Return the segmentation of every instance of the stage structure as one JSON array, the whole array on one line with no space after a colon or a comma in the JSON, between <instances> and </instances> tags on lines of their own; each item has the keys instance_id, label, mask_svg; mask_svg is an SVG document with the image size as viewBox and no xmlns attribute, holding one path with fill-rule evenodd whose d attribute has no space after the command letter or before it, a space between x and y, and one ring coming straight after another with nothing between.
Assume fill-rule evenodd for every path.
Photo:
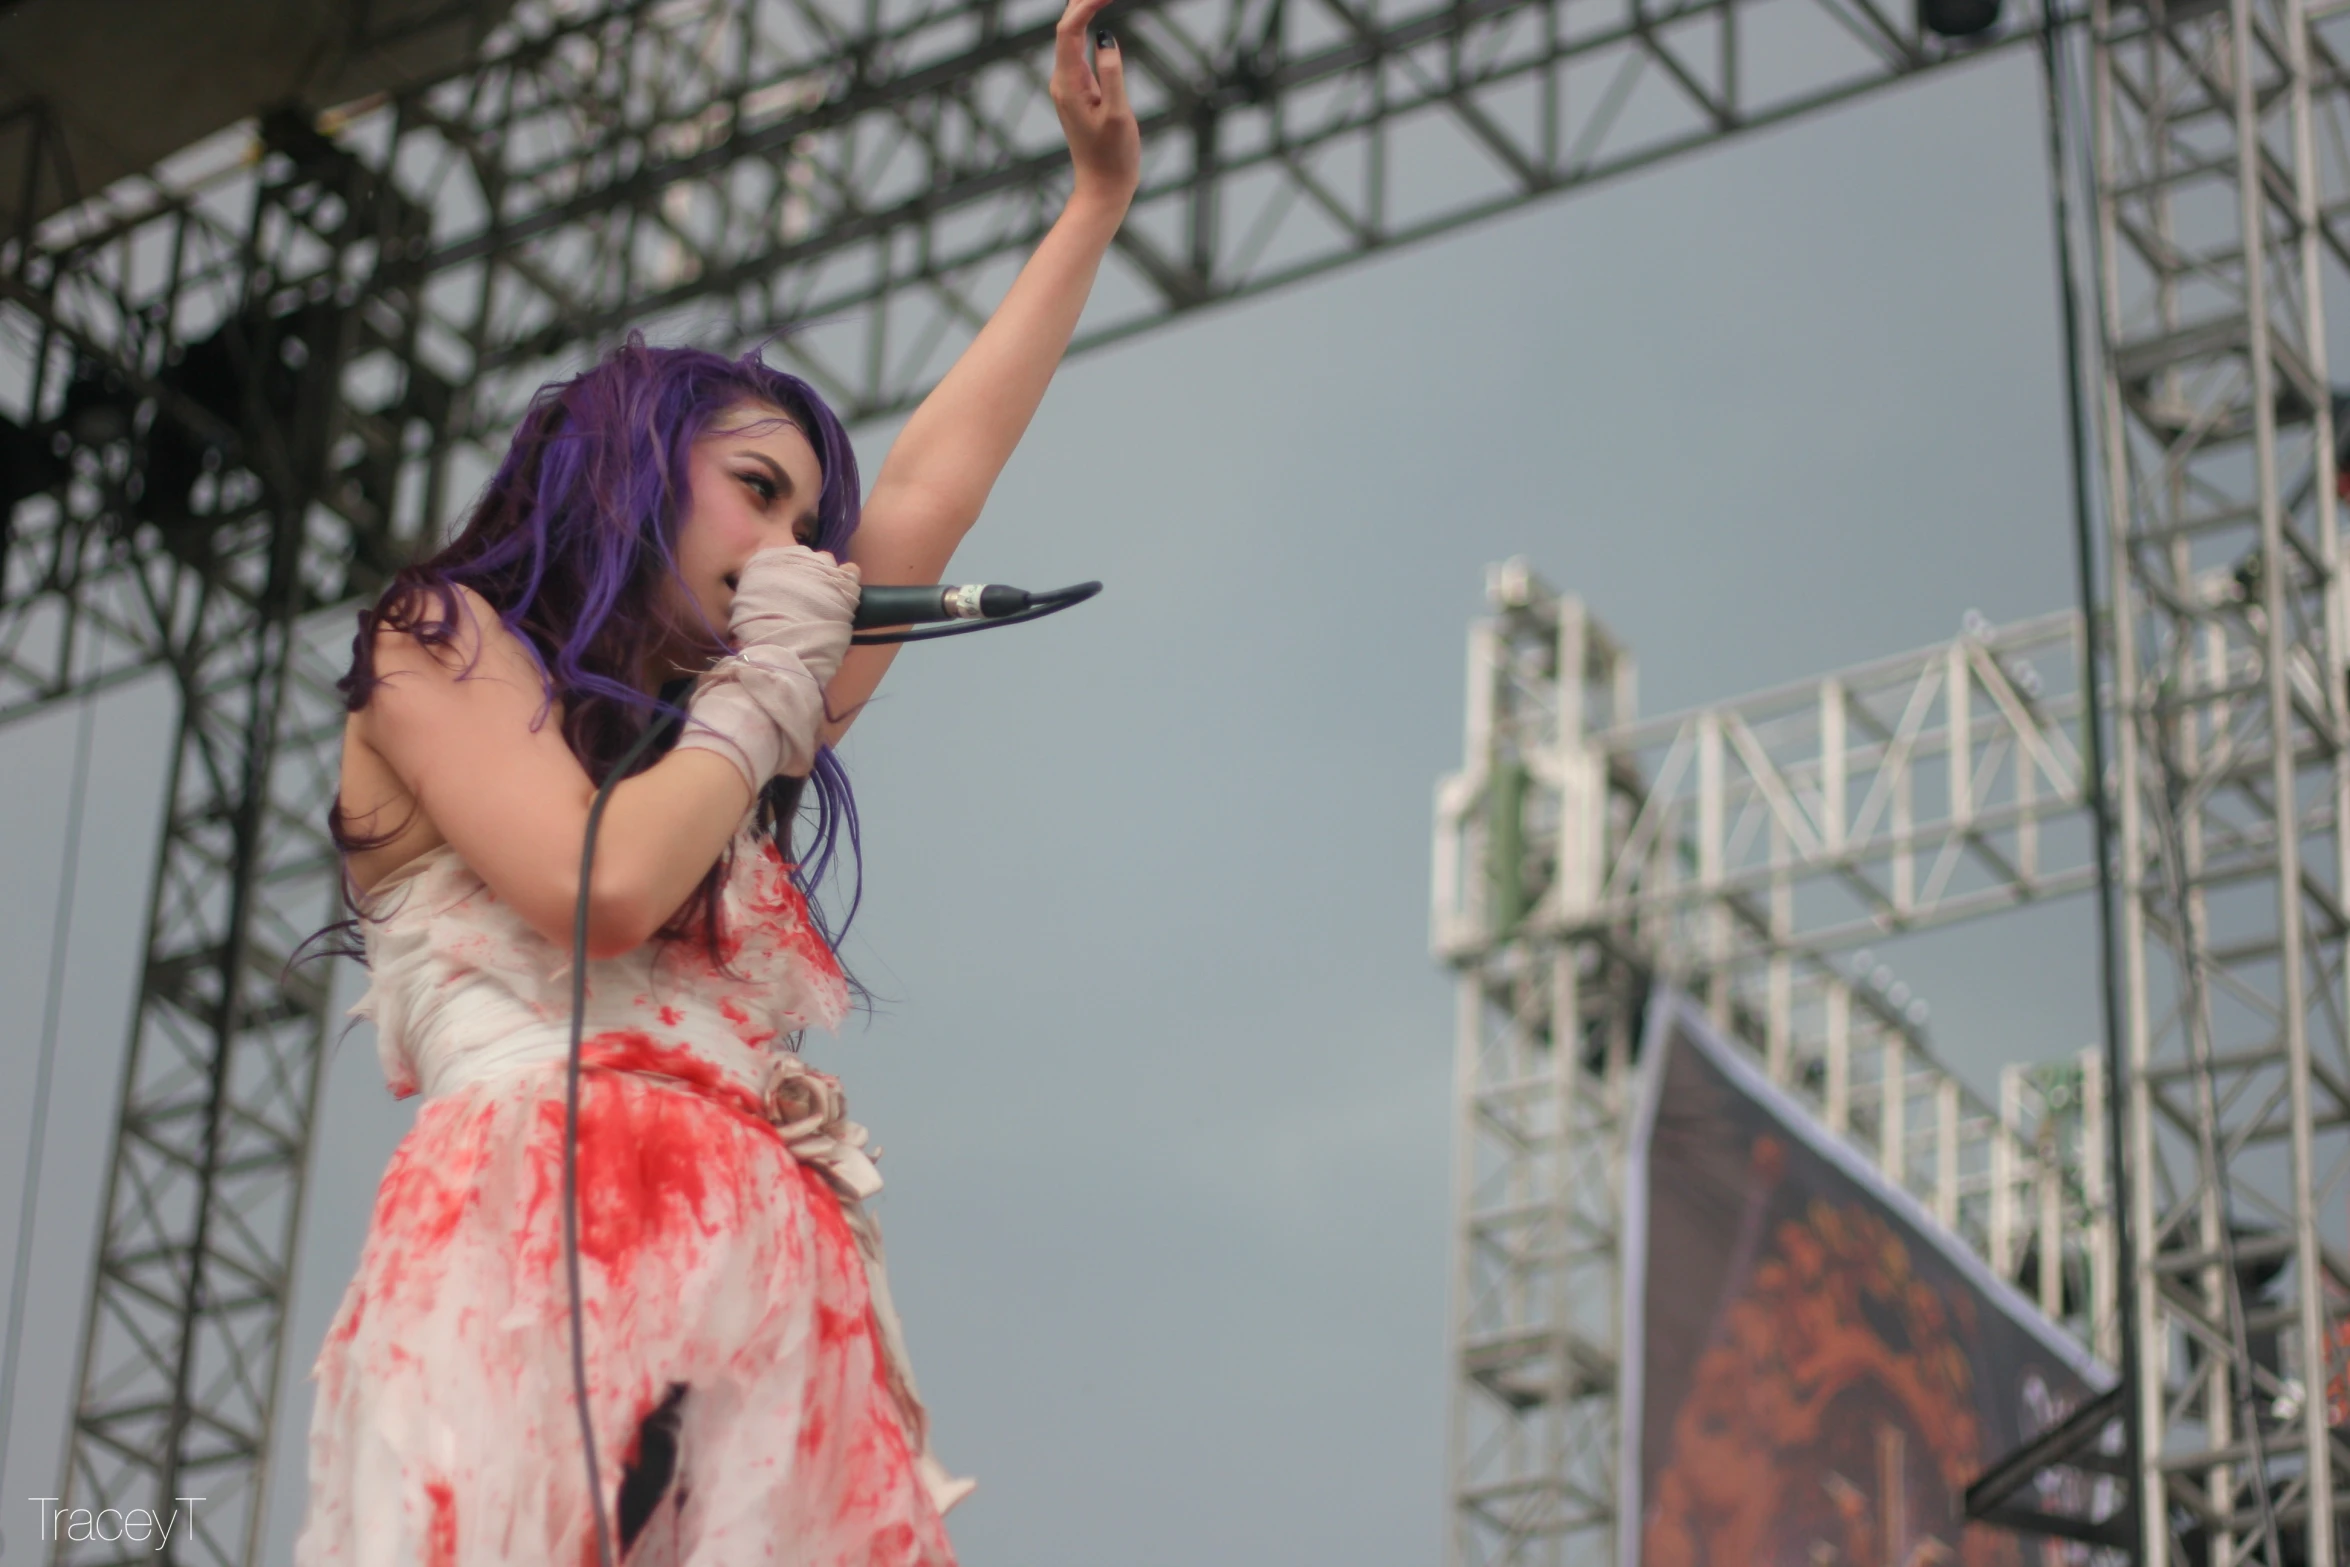
<instances>
[{"instance_id":1,"label":"stage structure","mask_svg":"<svg viewBox=\"0 0 2350 1567\"><path fill-rule=\"evenodd\" d=\"M1045 90L1054 4L967 0L869 6L837 0L373 0L351 25L470 26L477 41L464 64L336 108L252 104L257 120L92 194L75 177L76 131L126 108L68 79L0 110L0 347L0 721L162 666L183 698L62 1493L71 1507L152 1506L182 1492L209 1496L183 1561L256 1561L290 1271L327 1026L325 974L282 972L292 941L333 913L333 860L319 815L339 758L332 678L356 603L432 539L481 478L530 390L624 330L745 346L780 328L769 358L812 378L853 419L904 409L946 367L1058 206L1067 164ZM1996 29L1961 48L1868 0L1696 0L1662 16L1638 2L1579 0L1125 0L1116 18L1148 148L1143 191L1106 269L1078 346L1099 344L1940 68L2013 41ZM52 55L26 27L72 25L68 9L28 0L0 12L17 77L38 81Z\"/></svg>"},{"instance_id":2,"label":"stage structure","mask_svg":"<svg viewBox=\"0 0 2350 1567\"><path fill-rule=\"evenodd\" d=\"M1463 1563L1615 1559L1611 1295L1597 1283L1617 1257L1610 1172L1633 1010L1649 975L1672 976L1736 1033L1982 1247L1967 1206L1968 1106L1919 1153L1918 1088L1944 1093L1895 1008L1866 1005L1853 945L2093 885L2079 704L2027 698L2007 664L2044 636L2076 643L2034 663L2042 679L2095 668L2110 705L2127 1240L2134 1255L2116 1301L2090 1289L2092 1341L2136 1345L2140 1560L2335 1564L2350 1453L2344 1439L2345 1176L2350 1174L2350 995L2345 992L2345 632L2326 299L2343 299L2350 169L2349 17L2289 0L2144 7L2095 0L2075 131L2088 131L2091 327L2083 355L2101 483L2098 640L2084 650L2076 622L1971 631L1947 649L1653 726L1637 721L1627 659L1576 604L1507 569L1472 645L1468 765L1440 797L1435 946L1461 972L1461 1149L1451 1560ZM2075 1158L2058 1188L2094 1203L2096 1161ZM1854 697L1878 678L1913 691L1864 717ZM1920 745L1949 764L1929 798Z\"/></svg>"},{"instance_id":3,"label":"stage structure","mask_svg":"<svg viewBox=\"0 0 2350 1567\"><path fill-rule=\"evenodd\" d=\"M2083 809L2082 622L2064 613L2004 628L1973 623L1949 643L1690 713L1641 720L1634 657L1584 608L1513 562L1490 573L1491 614L1470 635L1466 765L1438 790L1433 944L1459 974L1449 1563L1616 1562L1623 1153L1634 1057L1649 987L1669 981L1703 1001L1717 1028L1751 1046L1773 1083L1792 1093L2006 1278L2026 1281L2044 1312L2111 1360L2118 1290L2100 1054L2005 1073L2001 1106L1984 1104L1936 1061L1924 1043L1930 1012L1866 947L1887 932L1931 929L2083 889L2095 875Z\"/></svg>"},{"instance_id":4,"label":"stage structure","mask_svg":"<svg viewBox=\"0 0 2350 1567\"><path fill-rule=\"evenodd\" d=\"M335 768L336 705L326 683L355 603L434 537L479 478L530 389L625 329L742 345L787 328L769 351L863 419L905 408L950 361L1054 210L1066 167L1044 87L1050 0L852 5L836 0L354 0L353 33L406 63L394 86L348 104L251 105L254 121L93 194L75 174L76 130L124 108L62 78L0 112L0 721L161 666L181 690L181 717L96 1264L64 1495L77 1507L152 1505L184 1490L211 1496L185 1560L254 1561L327 1001L323 975L281 971L291 938L330 914L332 866L316 811ZM1149 149L1142 192L1079 341L1102 343L2010 45L2020 17L1957 44L1870 0L1478 0L1126 0L1117 19ZM2164 206L2181 180L2243 191L2247 219L2295 218L2288 250L2266 226L2255 257L2312 278L2333 207L2308 153L2312 94L2338 108L2342 77L2297 8L2240 0L2233 11L2099 16L2108 256L2181 233ZM2245 268L2223 245L2166 254L2154 286L2109 267L2118 403L2176 458L2218 440L2265 463L2256 532L2306 546L2315 588L2281 570L2250 577L2274 635L2314 635L2281 611L2333 600L2327 407L2272 394L2326 379L2309 296L2273 289L2228 318L2209 298ZM2338 980L2336 935L2291 945L2299 993ZM368 28L468 28L464 62L433 69L405 31ZM2224 657L2200 689L2232 719L2250 710ZM23 0L0 11L0 43L69 8ZM2303 845L2332 840L2332 796L2286 818ZM2293 135L2211 140L2240 108ZM2280 440L2298 436L2320 470L2303 500ZM2277 1046L2295 1062L2295 1125L2308 1125L2304 1035ZM2338 714L2335 681L2264 688ZM2164 609L2251 625L2255 611L2188 598ZM2204 529L2203 516L2159 522L2127 488L2128 527ZM2128 656L2152 671L2171 645L2142 626ZM2169 461L2179 504L2201 504L2205 479ZM2133 288L2156 302L2170 336L2143 334ZM2132 1286L2145 1316L2171 1298L2148 1273ZM2333 871L2288 845L2297 873L2331 886ZM1845 1089L1866 1095L1867 1023ZM38 48L8 62L15 79L42 81ZM1788 1017L1815 1003L1793 962ZM2250 366L2240 395L2203 365ZM2306 669L2339 670L2333 649L2307 645ZM2146 70L2180 78L2134 98ZM2274 833L2230 836L2267 854Z\"/></svg>"},{"instance_id":5,"label":"stage structure","mask_svg":"<svg viewBox=\"0 0 2350 1567\"><path fill-rule=\"evenodd\" d=\"M2099 391L2114 716L2127 1096L2128 1231L2137 1255L2125 1305L2146 1358L2138 1395L2142 1529L2157 1565L2180 1522L2210 1541L2214 1560L2294 1553L2316 1567L2341 1559L2340 1518L2350 1461L2333 1395L2350 1258L2343 1227L2350 1148L2350 1004L2344 972L2350 779L2334 391L2324 316L2350 276L2343 217L2350 176L2343 63L2350 17L2267 0L2171 18L2094 0L2092 69ZM2245 1287L2266 1273L2274 1293Z\"/></svg>"}]
</instances>

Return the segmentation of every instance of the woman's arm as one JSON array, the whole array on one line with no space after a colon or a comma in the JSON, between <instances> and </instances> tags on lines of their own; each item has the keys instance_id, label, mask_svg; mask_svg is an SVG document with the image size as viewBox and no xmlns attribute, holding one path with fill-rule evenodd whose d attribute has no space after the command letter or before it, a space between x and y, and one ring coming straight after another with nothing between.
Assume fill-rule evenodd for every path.
<instances>
[{"instance_id":1,"label":"woman's arm","mask_svg":"<svg viewBox=\"0 0 2350 1567\"><path fill-rule=\"evenodd\" d=\"M1033 416L1074 331L1101 261L1132 200L1139 176L1139 133L1123 81L1122 57L1105 30L1091 65L1085 56L1088 31L1108 0L1071 0L1057 27L1050 91L1071 150L1076 179L1070 200L983 329L905 423L878 474L847 553L870 585L937 582ZM885 645L852 648L825 692L832 719L821 738L835 742L872 693L898 649Z\"/></svg>"},{"instance_id":2,"label":"woman's arm","mask_svg":"<svg viewBox=\"0 0 2350 1567\"><path fill-rule=\"evenodd\" d=\"M357 715L356 737L384 762L438 836L534 929L567 952L572 942L582 844L594 785L562 736L559 703L533 728L544 698L538 665L479 595L462 586L454 646L429 650L405 632L379 630L374 641L376 668L385 679ZM589 909L588 955L599 960L632 951L670 916L709 870L749 811L753 799L739 769L707 750L676 750L614 787L599 825ZM408 802L349 800L361 832L381 833L400 823Z\"/></svg>"}]
</instances>

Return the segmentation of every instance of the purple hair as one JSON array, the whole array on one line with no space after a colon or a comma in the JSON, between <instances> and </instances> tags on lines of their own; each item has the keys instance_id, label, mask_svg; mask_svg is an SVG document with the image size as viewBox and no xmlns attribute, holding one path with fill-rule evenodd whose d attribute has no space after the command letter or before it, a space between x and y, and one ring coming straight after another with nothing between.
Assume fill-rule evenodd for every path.
<instances>
[{"instance_id":1,"label":"purple hair","mask_svg":"<svg viewBox=\"0 0 2350 1567\"><path fill-rule=\"evenodd\" d=\"M860 520L860 484L853 450L839 420L808 383L763 364L756 350L738 360L695 348L649 346L634 331L591 369L536 391L497 470L456 538L429 559L401 569L359 618L351 671L337 683L349 712L363 709L381 678L374 670L373 642L379 627L406 631L427 646L448 645L457 627L456 583L480 593L538 661L546 689L538 720L560 699L565 739L591 778L600 784L649 723L669 726L637 767L650 767L675 741L692 681L681 677L649 697L634 682L652 650L679 630L722 640L723 627L677 625L664 587L676 581L675 544L687 506L689 449L724 411L750 400L789 414L814 444L823 471L814 547L841 557ZM835 956L862 899L861 838L854 799L845 770L829 746L820 746L809 779L771 779L760 790L758 823L788 860L804 788L813 787L814 829L790 875L809 900L811 920ZM731 846L654 939L706 938L712 963L720 963L720 895L731 867ZM843 847L856 879L837 927L814 898ZM389 842L407 825L370 839L350 830L338 798L328 808L329 833L343 856ZM346 867L343 900L355 915L360 908ZM437 601L437 615L421 613L427 598ZM335 950L363 958L355 942ZM347 918L326 929L356 931Z\"/></svg>"}]
</instances>

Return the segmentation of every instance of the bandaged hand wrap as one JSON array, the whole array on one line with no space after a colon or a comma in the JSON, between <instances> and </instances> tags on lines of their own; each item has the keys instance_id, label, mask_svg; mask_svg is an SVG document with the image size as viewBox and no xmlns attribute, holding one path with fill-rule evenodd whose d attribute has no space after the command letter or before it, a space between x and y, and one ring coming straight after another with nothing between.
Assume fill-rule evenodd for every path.
<instances>
[{"instance_id":1,"label":"bandaged hand wrap","mask_svg":"<svg viewBox=\"0 0 2350 1567\"><path fill-rule=\"evenodd\" d=\"M701 676L687 705L687 723L674 748L715 750L741 768L755 795L773 776L805 776L812 767L825 714L823 692L846 653L861 585L855 566L835 566L809 548L794 545L764 549L753 555L741 574L729 615L729 631L740 651L719 660Z\"/></svg>"}]
</instances>

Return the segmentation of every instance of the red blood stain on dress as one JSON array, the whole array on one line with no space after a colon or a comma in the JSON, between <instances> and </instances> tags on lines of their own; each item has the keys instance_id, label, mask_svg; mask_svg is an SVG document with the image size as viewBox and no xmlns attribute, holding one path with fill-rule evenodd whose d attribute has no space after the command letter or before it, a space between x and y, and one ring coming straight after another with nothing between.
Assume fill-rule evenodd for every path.
<instances>
[{"instance_id":1,"label":"red blood stain on dress","mask_svg":"<svg viewBox=\"0 0 2350 1567\"><path fill-rule=\"evenodd\" d=\"M719 1161L724 1141L713 1137L709 1116L726 1113L769 1131L752 1092L683 1046L666 1045L639 1030L613 1030L583 1040L577 1152L580 1251L614 1274L625 1274L639 1251L690 1224L705 1236L717 1233L723 1207L739 1187L742 1175ZM555 1203L553 1222L559 1231L564 1104L550 1097L536 1107L543 1158L531 1210ZM689 1093L647 1085L640 1074L659 1074Z\"/></svg>"},{"instance_id":2,"label":"red blood stain on dress","mask_svg":"<svg viewBox=\"0 0 2350 1567\"><path fill-rule=\"evenodd\" d=\"M837 960L815 931L804 894L791 878L798 864L786 860L771 838L759 837L756 857L737 871L740 910L749 916L748 925L778 940L780 944L815 959L820 970L837 973ZM744 932L728 928L736 922L722 921L718 944L722 956L729 964L740 953ZM704 927L698 917L689 926L694 937L701 940Z\"/></svg>"},{"instance_id":3,"label":"red blood stain on dress","mask_svg":"<svg viewBox=\"0 0 2350 1567\"><path fill-rule=\"evenodd\" d=\"M456 1520L455 1502L451 1486L446 1481L434 1481L427 1484L426 1490L432 1509L429 1534L429 1567L453 1567L455 1558Z\"/></svg>"},{"instance_id":4,"label":"red blood stain on dress","mask_svg":"<svg viewBox=\"0 0 2350 1567\"><path fill-rule=\"evenodd\" d=\"M753 1017L737 1000L731 997L722 997L718 1003L721 1014L733 1025L736 1036L744 1044L754 1049L762 1048L776 1037L776 1029L753 1027Z\"/></svg>"},{"instance_id":5,"label":"red blood stain on dress","mask_svg":"<svg viewBox=\"0 0 2350 1567\"><path fill-rule=\"evenodd\" d=\"M435 1168L420 1161L395 1159L379 1188L377 1206L379 1217L390 1220L410 1244L436 1248L445 1243L459 1224L471 1191L462 1178L466 1172Z\"/></svg>"},{"instance_id":6,"label":"red blood stain on dress","mask_svg":"<svg viewBox=\"0 0 2350 1567\"><path fill-rule=\"evenodd\" d=\"M820 1340L827 1343L837 1343L859 1335L866 1330L865 1314L842 1311L818 1305L818 1331Z\"/></svg>"},{"instance_id":7,"label":"red blood stain on dress","mask_svg":"<svg viewBox=\"0 0 2350 1567\"><path fill-rule=\"evenodd\" d=\"M479 1123L457 1119L442 1145L427 1153L421 1145L402 1144L379 1185L372 1225L372 1246L381 1251L370 1293L377 1302L397 1300L405 1293L410 1263L422 1260L429 1268L458 1232L474 1194L476 1175L487 1155ZM342 1330L346 1339L356 1334L361 1313L357 1301Z\"/></svg>"},{"instance_id":8,"label":"red blood stain on dress","mask_svg":"<svg viewBox=\"0 0 2350 1567\"><path fill-rule=\"evenodd\" d=\"M863 1267L836 1194L817 1171L802 1167L809 1189L810 1215L820 1235L820 1252L827 1275L818 1292L842 1302L840 1309L818 1303L818 1342L843 1348L854 1365L860 1356L869 1391L861 1416L847 1432L844 1471L848 1481L836 1515L840 1521L879 1520L909 1488L919 1486L912 1473L912 1455L899 1424L881 1412L896 1408L873 1320ZM894 1526L883 1526L873 1536L873 1561L887 1561L912 1548L914 1534L897 1535ZM867 1341L862 1349L845 1348L861 1337Z\"/></svg>"},{"instance_id":9,"label":"red blood stain on dress","mask_svg":"<svg viewBox=\"0 0 2350 1567\"><path fill-rule=\"evenodd\" d=\"M738 973L702 979L698 942L674 1007L644 1001L635 1017L660 1035L621 1028L584 1042L578 1149L581 1257L588 1262L589 1405L615 1452L641 1442L646 1393L691 1364L743 1392L743 1441L761 1455L741 1472L796 1521L809 1558L882 1567L952 1567L952 1550L926 1505L886 1377L862 1263L836 1192L821 1169L793 1161L747 1084L678 1041L704 1028L742 1035L772 1023L835 1017L846 997L838 969L774 845L746 835L722 917ZM426 1104L386 1177L358 1283L325 1357L315 1438L336 1453L377 1452L383 1424L418 1429L431 1411L511 1400L515 1420L461 1431L460 1467L411 1454L452 1480L429 1487L421 1554L436 1567L456 1567L454 1484L463 1484L476 1535L483 1517L540 1517L541 1538L521 1542L516 1558L597 1567L597 1540L574 1469L541 1451L555 1445L576 1461L562 1304L563 1082L559 1062L552 1078L535 1072L470 1083ZM476 908L470 917L514 951L494 981L561 1018L566 955ZM351 1541L349 1499L331 1489L313 1500L320 1541ZM475 954L443 941L408 983L440 985ZM318 1564L350 1567L347 1544Z\"/></svg>"},{"instance_id":10,"label":"red blood stain on dress","mask_svg":"<svg viewBox=\"0 0 2350 1567\"><path fill-rule=\"evenodd\" d=\"M846 1458L847 1482L836 1517L842 1521L879 1517L908 1488L914 1486L911 1456L897 1422L877 1417L874 1404L860 1423ZM878 1529L873 1535L873 1560L883 1561L911 1547L912 1535L901 1524ZM880 1375L878 1360L875 1356L876 1376Z\"/></svg>"},{"instance_id":11,"label":"red blood stain on dress","mask_svg":"<svg viewBox=\"0 0 2350 1567\"><path fill-rule=\"evenodd\" d=\"M601 1032L582 1042L582 1062L587 1068L670 1077L702 1094L739 1109L763 1124L756 1095L712 1062L681 1045L666 1044L638 1029Z\"/></svg>"},{"instance_id":12,"label":"red blood stain on dress","mask_svg":"<svg viewBox=\"0 0 2350 1567\"><path fill-rule=\"evenodd\" d=\"M349 1343L356 1335L361 1323L364 1312L364 1294L355 1291L350 1294L341 1319L330 1332L326 1343L331 1346Z\"/></svg>"},{"instance_id":13,"label":"red blood stain on dress","mask_svg":"<svg viewBox=\"0 0 2350 1567\"><path fill-rule=\"evenodd\" d=\"M794 952L820 973L837 978L841 972L835 955L816 930L803 892L789 879L795 866L785 861L771 839L760 843L762 865L756 868L751 891L744 900L746 909L782 948Z\"/></svg>"}]
</instances>

